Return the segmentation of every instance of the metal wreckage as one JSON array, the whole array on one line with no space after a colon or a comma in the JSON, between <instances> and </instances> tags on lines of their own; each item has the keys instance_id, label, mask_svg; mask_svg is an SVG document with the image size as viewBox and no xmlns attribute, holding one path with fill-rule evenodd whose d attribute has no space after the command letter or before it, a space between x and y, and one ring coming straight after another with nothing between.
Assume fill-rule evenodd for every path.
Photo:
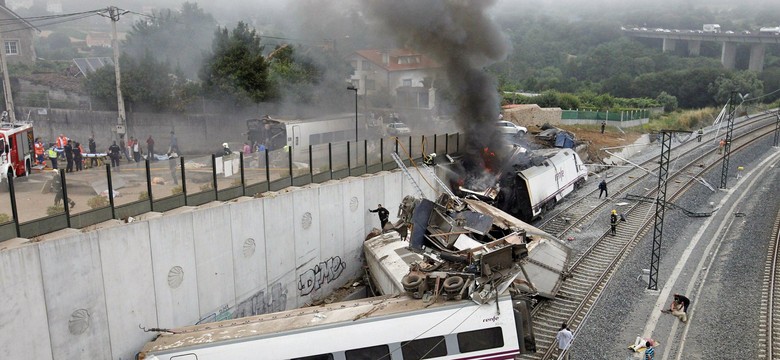
<instances>
[{"instance_id":1,"label":"metal wreckage","mask_svg":"<svg viewBox=\"0 0 780 360\"><path fill-rule=\"evenodd\" d=\"M384 295L405 294L431 305L441 301L469 299L478 304L492 303L507 293L511 296L519 333L523 333L521 351L536 351L535 338L530 313L538 297L553 298L557 292L565 273L571 249L556 238L478 199L455 197L448 191L435 201L406 195L398 210L399 221L395 225L395 231L387 231L364 242L366 260L376 291Z\"/></svg>"}]
</instances>

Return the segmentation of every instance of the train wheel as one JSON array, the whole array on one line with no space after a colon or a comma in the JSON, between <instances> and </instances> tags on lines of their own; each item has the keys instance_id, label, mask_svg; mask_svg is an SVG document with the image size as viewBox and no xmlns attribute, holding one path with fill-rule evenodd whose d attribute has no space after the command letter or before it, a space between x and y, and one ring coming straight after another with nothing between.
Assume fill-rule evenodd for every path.
<instances>
[{"instance_id":1,"label":"train wheel","mask_svg":"<svg viewBox=\"0 0 780 360\"><path fill-rule=\"evenodd\" d=\"M422 276L414 274L408 274L402 278L402 285L406 291L411 292L415 291L421 285L424 280Z\"/></svg>"}]
</instances>

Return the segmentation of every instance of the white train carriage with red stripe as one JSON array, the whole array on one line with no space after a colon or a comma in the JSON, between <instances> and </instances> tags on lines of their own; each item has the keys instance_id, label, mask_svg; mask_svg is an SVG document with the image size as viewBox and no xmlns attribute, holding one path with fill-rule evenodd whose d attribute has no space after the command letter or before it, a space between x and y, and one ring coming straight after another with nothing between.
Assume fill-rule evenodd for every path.
<instances>
[{"instance_id":1,"label":"white train carriage with red stripe","mask_svg":"<svg viewBox=\"0 0 780 360\"><path fill-rule=\"evenodd\" d=\"M496 359L513 359L518 355L526 352L524 344L524 322L530 322L525 301L514 301L508 294L480 305L471 300L427 302L402 295L395 295L318 306L169 330L148 343L136 357L140 360L199 360L246 359L343 360Z\"/></svg>"}]
</instances>

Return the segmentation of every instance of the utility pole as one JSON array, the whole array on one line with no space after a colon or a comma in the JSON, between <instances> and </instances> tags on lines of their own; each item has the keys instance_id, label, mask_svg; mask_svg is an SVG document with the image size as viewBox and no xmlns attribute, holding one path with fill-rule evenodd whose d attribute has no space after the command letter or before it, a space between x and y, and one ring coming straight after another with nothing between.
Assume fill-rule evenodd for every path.
<instances>
[{"instance_id":1,"label":"utility pole","mask_svg":"<svg viewBox=\"0 0 780 360\"><path fill-rule=\"evenodd\" d=\"M2 29L0 29L0 46L3 46L0 49L0 61L3 74L3 88L6 110L9 118L8 119L11 123L15 123L15 111L11 89L10 79L7 66L6 57L5 46L5 42L2 35Z\"/></svg>"},{"instance_id":2,"label":"utility pole","mask_svg":"<svg viewBox=\"0 0 780 360\"><path fill-rule=\"evenodd\" d=\"M119 58L119 44L117 34L116 24L119 20L121 16L129 12L125 10L121 10L114 6L111 6L107 8L108 16L102 13L99 15L110 18L112 25L112 37L113 59L115 71L118 114L116 130L117 137L116 140L123 137L126 132L126 113L121 88L121 78Z\"/></svg>"}]
</instances>

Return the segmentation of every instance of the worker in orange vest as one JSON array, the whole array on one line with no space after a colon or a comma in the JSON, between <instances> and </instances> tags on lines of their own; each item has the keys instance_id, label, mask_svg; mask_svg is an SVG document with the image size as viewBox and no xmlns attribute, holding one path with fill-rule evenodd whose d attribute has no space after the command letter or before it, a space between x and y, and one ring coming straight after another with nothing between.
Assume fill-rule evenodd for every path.
<instances>
[{"instance_id":1,"label":"worker in orange vest","mask_svg":"<svg viewBox=\"0 0 780 360\"><path fill-rule=\"evenodd\" d=\"M34 149L36 164L40 165L45 163L44 162L44 148L43 143L42 143L40 138L36 138L34 145Z\"/></svg>"},{"instance_id":2,"label":"worker in orange vest","mask_svg":"<svg viewBox=\"0 0 780 360\"><path fill-rule=\"evenodd\" d=\"M64 148L67 143L69 139L63 134L59 134L61 135L57 138L56 145L59 148Z\"/></svg>"}]
</instances>

